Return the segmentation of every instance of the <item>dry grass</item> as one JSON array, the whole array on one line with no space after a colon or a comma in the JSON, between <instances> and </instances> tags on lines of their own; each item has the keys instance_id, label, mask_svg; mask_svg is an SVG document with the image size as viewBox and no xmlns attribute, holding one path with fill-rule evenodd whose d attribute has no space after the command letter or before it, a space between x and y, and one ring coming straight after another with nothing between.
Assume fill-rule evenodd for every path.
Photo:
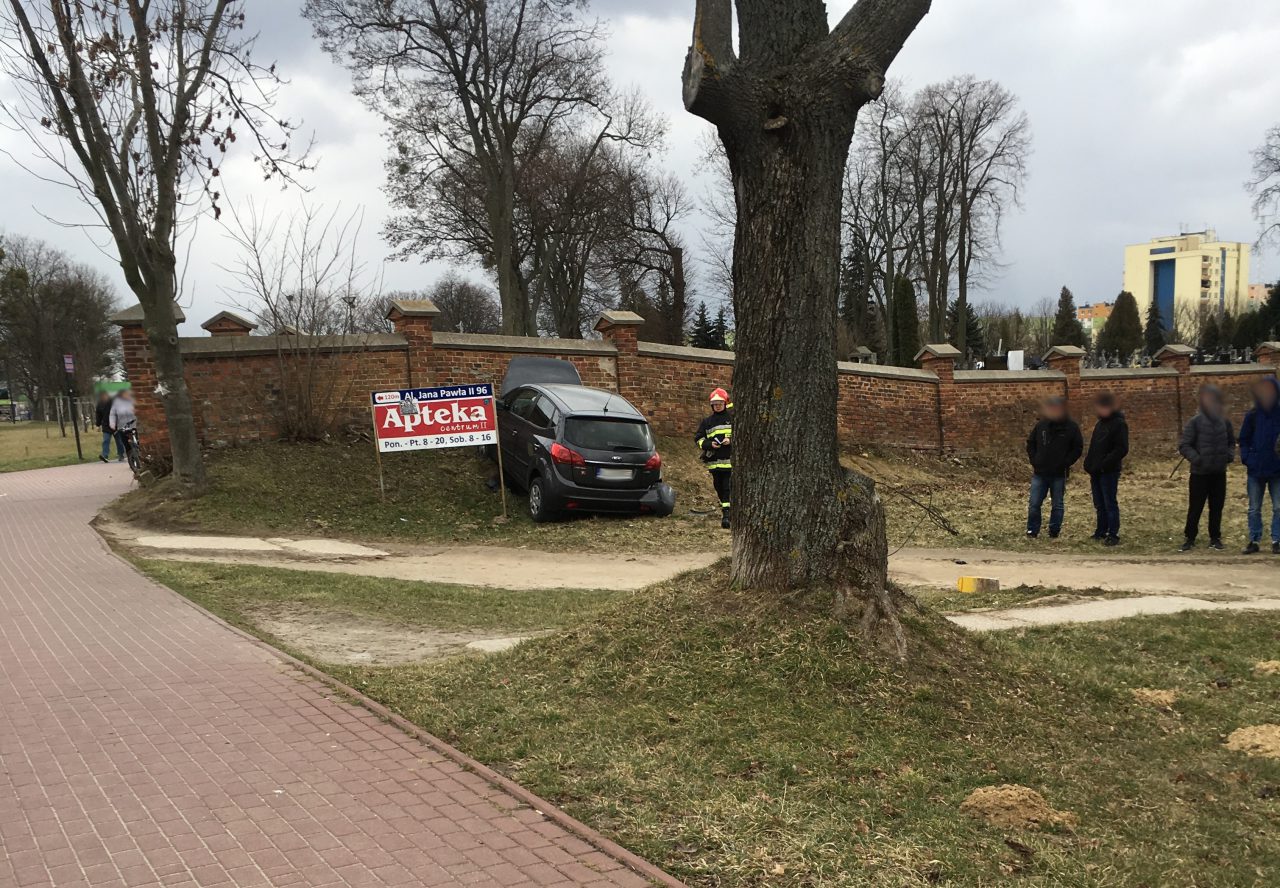
<instances>
[{"instance_id":1,"label":"dry grass","mask_svg":"<svg viewBox=\"0 0 1280 888\"><path fill-rule=\"evenodd\" d=\"M1253 670L1280 640L1280 615L1185 615L972 638L930 618L911 621L915 647L908 663L881 658L833 622L821 597L781 603L727 591L723 566L621 598L603 611L583 615L585 625L499 655L377 668L319 665L561 806L696 887L794 886L798 888L952 886L1269 886L1280 867L1280 761L1233 751L1224 741L1237 728L1272 721L1280 683ZM977 788L1026 786L1063 814L1032 818L1032 828L992 825L966 814L961 805ZM181 582L178 588L253 630L259 596L233 572L217 584ZM1178 693L1177 711L1138 703L1132 691L1155 686ZM384 606L361 592L362 607Z\"/></svg>"},{"instance_id":2,"label":"dry grass","mask_svg":"<svg viewBox=\"0 0 1280 888\"><path fill-rule=\"evenodd\" d=\"M73 429L68 425L66 437L62 437L58 424L54 422L27 421L18 423L0 422L0 472L10 472L74 464L78 461ZM96 459L101 443L101 437L96 429L88 432L81 431L82 446L87 460Z\"/></svg>"},{"instance_id":3,"label":"dry grass","mask_svg":"<svg viewBox=\"0 0 1280 888\"><path fill-rule=\"evenodd\" d=\"M527 517L523 497L511 496L512 521L504 525L493 521L499 510L498 497L485 487L494 469L471 450L399 455L386 459L387 503L379 500L374 454L368 443L311 445L269 444L215 452L208 457L212 491L196 503L176 498L167 482L129 495L116 507L120 517L167 528L217 532L347 536L360 539L446 541L527 545L542 549L665 551L727 551L727 535L720 530L712 489L691 442L677 437L660 440L667 479L678 492L677 513L669 519L580 517L556 525L534 525ZM1056 551L1089 551L1101 554L1168 553L1181 542L1185 506L1186 468L1170 479L1173 461L1148 457L1133 460L1121 483L1122 546L1105 550L1089 539L1095 525L1086 476L1078 472L1069 482L1066 525L1062 540L1028 543L1024 537L1028 474L1019 453L1008 460L946 459L908 453L857 451L846 455L846 462L876 479L886 503L891 546L1023 548L1033 545ZM1244 474L1237 466L1231 474L1231 493L1225 523L1228 542L1244 541ZM920 504L932 508L959 532L953 536L938 526Z\"/></svg>"}]
</instances>

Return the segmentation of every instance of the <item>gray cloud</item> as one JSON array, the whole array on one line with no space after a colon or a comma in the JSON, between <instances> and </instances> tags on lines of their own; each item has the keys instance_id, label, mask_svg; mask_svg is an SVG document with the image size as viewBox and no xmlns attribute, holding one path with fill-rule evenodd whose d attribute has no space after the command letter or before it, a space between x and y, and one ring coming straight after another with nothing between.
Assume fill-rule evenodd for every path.
<instances>
[{"instance_id":1,"label":"gray cloud","mask_svg":"<svg viewBox=\"0 0 1280 888\"><path fill-rule=\"evenodd\" d=\"M1120 5L1107 0L950 0L936 4L892 71L915 87L962 72L997 79L1021 96L1034 128L1035 148L1023 210L1007 220L1002 271L982 297L1029 306L1069 284L1082 302L1112 298L1121 286L1122 246L1189 225L1215 224L1223 237L1249 241L1257 231L1242 184L1249 174L1249 152L1269 126L1280 122L1280 77L1274 73L1273 48L1280 40L1280 4L1222 0L1209 13L1198 0L1138 0ZM385 151L381 123L351 96L348 75L317 47L295 4L257 1L249 11L249 26L261 32L258 57L276 59L292 83L284 92L285 112L315 131L320 168L309 178L308 201L367 208L362 253L375 265L387 254L377 232L388 211L381 189ZM667 162L680 173L693 178L703 123L682 112L678 78L689 36L694 0L595 0L590 9L611 24L611 70L620 83L638 85L671 120ZM42 215L73 222L89 218L64 189L38 181L0 156L0 188L6 197L5 230L44 238L113 273L114 264L83 232L51 225ZM195 238L188 277L189 314L197 323L229 303L225 270L234 254L216 222L203 221ZM304 196L263 187L243 156L227 168L228 194L285 210ZM387 287L423 286L442 269L419 263L394 263L386 268ZM1276 256L1255 258L1255 281L1280 276ZM12 134L0 130L0 145L25 158L30 152ZM834 19L851 4L829 4Z\"/></svg>"}]
</instances>

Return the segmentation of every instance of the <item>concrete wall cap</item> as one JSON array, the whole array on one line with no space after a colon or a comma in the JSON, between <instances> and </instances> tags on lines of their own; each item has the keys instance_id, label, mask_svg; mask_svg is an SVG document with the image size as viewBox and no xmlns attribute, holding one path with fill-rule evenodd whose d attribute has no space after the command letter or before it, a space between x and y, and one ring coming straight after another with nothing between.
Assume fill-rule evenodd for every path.
<instances>
[{"instance_id":1,"label":"concrete wall cap","mask_svg":"<svg viewBox=\"0 0 1280 888\"><path fill-rule=\"evenodd\" d=\"M837 366L838 372L844 375L883 378L935 384L939 383L939 378L933 371L917 368L898 367L891 365L880 365L849 362L838 362Z\"/></svg>"},{"instance_id":2,"label":"concrete wall cap","mask_svg":"<svg viewBox=\"0 0 1280 888\"><path fill-rule=\"evenodd\" d=\"M1195 353L1195 349L1189 346L1181 344L1167 344L1157 351L1154 357L1158 361L1162 356L1181 357L1189 357Z\"/></svg>"},{"instance_id":3,"label":"concrete wall cap","mask_svg":"<svg viewBox=\"0 0 1280 888\"><path fill-rule=\"evenodd\" d=\"M301 352L334 353L369 351L404 350L408 344L402 334L368 333L369 334L332 335L315 337L309 336L274 335L246 337L231 336L217 337L183 337L179 339L180 349L184 356L201 357L268 355L283 351L289 353Z\"/></svg>"},{"instance_id":4,"label":"concrete wall cap","mask_svg":"<svg viewBox=\"0 0 1280 888\"><path fill-rule=\"evenodd\" d=\"M1170 367L1151 367L1147 368L1103 368L1085 369L1081 371L1081 380L1096 379L1132 379L1170 377L1175 377L1179 375L1177 369Z\"/></svg>"},{"instance_id":5,"label":"concrete wall cap","mask_svg":"<svg viewBox=\"0 0 1280 888\"><path fill-rule=\"evenodd\" d=\"M958 358L963 355L957 348L947 343L939 344L926 344L922 348L916 355L914 360L918 362L926 355L930 355L937 358Z\"/></svg>"},{"instance_id":6,"label":"concrete wall cap","mask_svg":"<svg viewBox=\"0 0 1280 888\"><path fill-rule=\"evenodd\" d=\"M1045 358L1059 357L1068 358L1083 358L1086 353L1082 348L1076 346L1066 345L1053 346L1045 355Z\"/></svg>"},{"instance_id":7,"label":"concrete wall cap","mask_svg":"<svg viewBox=\"0 0 1280 888\"><path fill-rule=\"evenodd\" d=\"M258 328L257 324L233 312L224 310L215 315L202 324L201 328L207 330L222 321L227 321L246 330L253 330Z\"/></svg>"},{"instance_id":8,"label":"concrete wall cap","mask_svg":"<svg viewBox=\"0 0 1280 888\"><path fill-rule=\"evenodd\" d=\"M1274 368L1270 365L1253 363L1251 364L1214 365L1193 365L1190 369L1190 374L1207 376L1220 375L1224 376L1233 375L1264 375L1274 373ZM1176 373L1177 371L1172 368L1167 368L1167 372Z\"/></svg>"},{"instance_id":9,"label":"concrete wall cap","mask_svg":"<svg viewBox=\"0 0 1280 888\"><path fill-rule=\"evenodd\" d=\"M529 353L534 354L588 354L615 355L618 351L613 343L601 340L577 340L480 334L469 334L443 332L434 334L433 341L435 349L451 349Z\"/></svg>"},{"instance_id":10,"label":"concrete wall cap","mask_svg":"<svg viewBox=\"0 0 1280 888\"><path fill-rule=\"evenodd\" d=\"M1019 371L997 370L968 370L954 372L955 383L1018 383L1047 381L1058 382L1066 379L1066 375L1060 371L1048 370L1027 370Z\"/></svg>"},{"instance_id":11,"label":"concrete wall cap","mask_svg":"<svg viewBox=\"0 0 1280 888\"><path fill-rule=\"evenodd\" d=\"M601 331L618 326L639 326L645 323L644 318L635 312L618 310L610 310L602 313L595 326L596 331Z\"/></svg>"},{"instance_id":12,"label":"concrete wall cap","mask_svg":"<svg viewBox=\"0 0 1280 888\"><path fill-rule=\"evenodd\" d=\"M441 310L429 299L398 299L391 302L387 313L388 319L393 319L397 315L404 317L424 317L433 318L441 314Z\"/></svg>"},{"instance_id":13,"label":"concrete wall cap","mask_svg":"<svg viewBox=\"0 0 1280 888\"><path fill-rule=\"evenodd\" d=\"M1280 352L1280 341L1269 341L1258 344L1257 350L1268 350L1274 352Z\"/></svg>"},{"instance_id":14,"label":"concrete wall cap","mask_svg":"<svg viewBox=\"0 0 1280 888\"><path fill-rule=\"evenodd\" d=\"M705 362L726 365L732 365L735 360L735 352L645 342L641 341L638 345L638 354L643 356Z\"/></svg>"},{"instance_id":15,"label":"concrete wall cap","mask_svg":"<svg viewBox=\"0 0 1280 888\"><path fill-rule=\"evenodd\" d=\"M141 326L145 317L143 308L140 303L118 312L110 317L109 321L118 326ZM175 320L179 323L185 322L186 317L180 306L176 302L172 304Z\"/></svg>"}]
</instances>

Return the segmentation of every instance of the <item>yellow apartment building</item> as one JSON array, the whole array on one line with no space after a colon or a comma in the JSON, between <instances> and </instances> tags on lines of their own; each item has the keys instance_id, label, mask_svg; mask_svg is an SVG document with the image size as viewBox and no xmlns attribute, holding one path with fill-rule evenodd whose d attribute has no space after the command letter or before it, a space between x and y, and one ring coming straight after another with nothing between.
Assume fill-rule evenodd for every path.
<instances>
[{"instance_id":1,"label":"yellow apartment building","mask_svg":"<svg viewBox=\"0 0 1280 888\"><path fill-rule=\"evenodd\" d=\"M1152 298L1156 300L1166 329L1170 328L1183 316L1196 317L1203 307L1219 312L1229 311L1237 315L1247 309L1249 297L1250 245L1245 243L1220 241L1215 231L1210 230L1157 238L1145 243L1126 247L1123 289L1133 293L1144 319Z\"/></svg>"}]
</instances>

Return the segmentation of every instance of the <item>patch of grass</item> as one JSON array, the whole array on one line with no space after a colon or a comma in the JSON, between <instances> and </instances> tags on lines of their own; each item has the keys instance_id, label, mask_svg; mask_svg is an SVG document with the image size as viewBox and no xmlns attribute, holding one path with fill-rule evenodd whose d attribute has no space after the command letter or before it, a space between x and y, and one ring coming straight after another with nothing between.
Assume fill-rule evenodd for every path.
<instances>
[{"instance_id":1,"label":"patch of grass","mask_svg":"<svg viewBox=\"0 0 1280 888\"><path fill-rule=\"evenodd\" d=\"M0 472L12 472L74 464L78 462L73 430L68 426L67 437L63 438L56 422L23 421L16 424L0 421ZM101 436L96 430L81 433L82 445L87 459L93 459L100 448Z\"/></svg>"},{"instance_id":2,"label":"patch of grass","mask_svg":"<svg viewBox=\"0 0 1280 888\"><path fill-rule=\"evenodd\" d=\"M393 668L329 667L339 677L486 762L696 886L893 886L1022 884L1040 886L1270 885L1280 865L1280 761L1247 758L1223 749L1222 737L1238 726L1275 720L1280 679L1253 677L1252 661L1273 655L1280 640L1280 615L1194 614L971 638L933 619L912 622L917 648L908 664L879 658L828 618L824 603L765 604L728 592L722 566L629 597L587 627L528 643L507 654ZM991 828L958 813L959 804L973 788L1004 783L1026 784L1080 820L1077 828L1017 833ZM1129 691L1136 687L1172 689L1181 695L1172 712L1136 703Z\"/></svg>"},{"instance_id":3,"label":"patch of grass","mask_svg":"<svg viewBox=\"0 0 1280 888\"><path fill-rule=\"evenodd\" d=\"M423 628L473 630L536 631L579 625L621 597L622 593L600 590L566 590L516 591L244 565L194 563L141 559L134 562L144 573L236 625L253 631L256 619L299 609L340 622L348 617L375 620L407 629Z\"/></svg>"},{"instance_id":4,"label":"patch of grass","mask_svg":"<svg viewBox=\"0 0 1280 888\"><path fill-rule=\"evenodd\" d=\"M1140 554L1172 554L1182 542L1186 509L1188 476L1185 464L1170 478L1178 459L1149 453L1136 455L1128 462L1120 483L1119 499L1122 515L1121 545L1113 549L1104 548L1091 538L1095 525L1088 475L1075 470L1068 481L1064 530L1061 540L1026 541L1025 532L1030 473L1020 450L1003 460L984 457L940 459L934 456L905 453L859 451L846 454L846 462L876 479L885 498L892 546L965 547L1061 552L1086 552L1102 558ZM1237 464L1229 470L1229 495L1224 518L1224 538L1243 544L1246 538L1246 486L1244 469ZM960 533L954 537L932 523L921 509L894 491L898 488L941 511ZM1207 541L1207 519L1202 519L1201 540ZM1050 505L1046 500L1043 516L1047 524Z\"/></svg>"},{"instance_id":5,"label":"patch of grass","mask_svg":"<svg viewBox=\"0 0 1280 888\"><path fill-rule=\"evenodd\" d=\"M665 478L678 490L677 513L666 519L641 516L577 516L557 524L535 525L528 516L525 498L509 492L510 522L494 522L501 510L500 497L486 485L495 472L492 462L479 458L475 449L384 456L387 502L380 500L375 457L371 444L267 444L225 450L208 455L209 493L194 502L178 496L171 480L129 493L113 506L114 514L126 520L173 530L197 530L220 533L331 535L358 539L446 541L588 551L696 551L728 547L727 535L719 526L719 511L709 479L689 441L660 440Z\"/></svg>"},{"instance_id":6,"label":"patch of grass","mask_svg":"<svg viewBox=\"0 0 1280 888\"><path fill-rule=\"evenodd\" d=\"M581 516L554 525L535 525L528 517L524 497L510 495L511 522L495 523L500 498L486 487L495 469L472 450L394 455L384 459L388 495L385 504L378 495L376 464L371 444L266 444L224 450L209 455L210 492L195 502L178 497L170 480L130 493L113 508L120 518L167 529L270 535L329 535L372 540L408 540L532 546L543 550L728 551L728 535L719 529L718 510L709 480L690 441L678 438L661 439L665 478L678 490L677 513L669 518ZM1068 486L1067 520L1062 540L1029 543L1024 537L1028 476L1020 453L1007 460L975 458L941 460L932 456L890 451L859 451L846 454L846 462L878 480L886 503L891 546L1003 548L1018 551L1088 552L1099 557L1172 552L1181 541L1185 508L1186 468L1170 480L1171 461L1148 456L1134 457L1121 483L1123 545L1106 550L1090 539L1094 519L1086 475L1075 473ZM1244 539L1244 471L1234 467L1225 526L1228 539ZM960 533L953 537L933 523L917 503L935 507Z\"/></svg>"}]
</instances>

